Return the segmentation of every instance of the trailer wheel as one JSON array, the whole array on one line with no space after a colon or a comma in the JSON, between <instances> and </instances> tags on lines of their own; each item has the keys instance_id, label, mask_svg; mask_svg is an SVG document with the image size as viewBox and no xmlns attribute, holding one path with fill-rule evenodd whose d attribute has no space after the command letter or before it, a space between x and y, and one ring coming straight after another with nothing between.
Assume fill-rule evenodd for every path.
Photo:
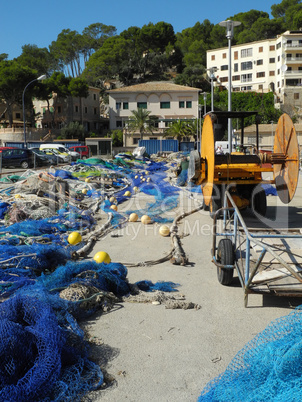
<instances>
[{"instance_id":1,"label":"trailer wheel","mask_svg":"<svg viewBox=\"0 0 302 402\"><path fill-rule=\"evenodd\" d=\"M217 252L217 261L223 265L234 265L234 253L233 244L231 240L229 239L221 239L219 242ZM217 267L217 275L219 283L226 286L230 285L232 281L233 277L234 269Z\"/></svg>"},{"instance_id":2,"label":"trailer wheel","mask_svg":"<svg viewBox=\"0 0 302 402\"><path fill-rule=\"evenodd\" d=\"M265 216L267 208L267 202L265 190L263 188L259 189L259 187L255 187L254 191L253 191L251 200L252 210L254 211L260 215Z\"/></svg>"},{"instance_id":3,"label":"trailer wheel","mask_svg":"<svg viewBox=\"0 0 302 402\"><path fill-rule=\"evenodd\" d=\"M223 200L222 194L222 190L221 186L214 186L212 195L211 200L209 205L209 209L211 218L214 218L216 211L222 207L222 198ZM217 216L218 219L222 217L222 213Z\"/></svg>"}]
</instances>

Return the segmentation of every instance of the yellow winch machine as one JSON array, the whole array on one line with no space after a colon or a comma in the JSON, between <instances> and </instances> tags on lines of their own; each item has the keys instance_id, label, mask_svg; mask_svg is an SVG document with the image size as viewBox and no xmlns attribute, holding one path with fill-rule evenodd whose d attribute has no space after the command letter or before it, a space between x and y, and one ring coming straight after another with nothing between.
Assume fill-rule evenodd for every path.
<instances>
[{"instance_id":1,"label":"yellow winch machine","mask_svg":"<svg viewBox=\"0 0 302 402\"><path fill-rule=\"evenodd\" d=\"M201 151L191 151L188 178L201 186L204 199L204 207L209 210L212 215L223 206L224 192L227 188L232 194L234 200L239 208L249 206L260 215L265 215L267 206L265 191L260 184L275 184L279 198L286 204L291 201L295 193L298 181L299 171L299 148L295 128L291 119L286 113L279 118L274 138L273 152L259 152L259 132L257 112L251 111L242 112L216 111L205 114L201 142ZM241 130L240 141L237 145L239 152L234 152L223 154L215 154L215 141L221 141L221 133L215 129L222 119L241 119ZM256 115L256 142L252 148L244 143L244 118L252 116ZM263 172L272 173L271 177L265 180L262 176Z\"/></svg>"}]
</instances>

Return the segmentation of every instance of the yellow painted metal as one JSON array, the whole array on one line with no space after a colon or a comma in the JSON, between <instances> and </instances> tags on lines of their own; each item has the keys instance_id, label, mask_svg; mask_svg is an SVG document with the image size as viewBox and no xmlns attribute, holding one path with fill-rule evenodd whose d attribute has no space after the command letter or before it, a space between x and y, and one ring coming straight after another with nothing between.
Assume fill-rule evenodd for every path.
<instances>
[{"instance_id":1,"label":"yellow painted metal","mask_svg":"<svg viewBox=\"0 0 302 402\"><path fill-rule=\"evenodd\" d=\"M208 206L210 205L213 189L214 179L215 157L214 132L212 120L210 115L206 115L203 125L201 147L201 157L206 165L205 173L205 177L203 177L202 185L202 189L204 200L205 205Z\"/></svg>"},{"instance_id":2,"label":"yellow painted metal","mask_svg":"<svg viewBox=\"0 0 302 402\"><path fill-rule=\"evenodd\" d=\"M267 162L263 163L248 162L246 163L219 163L215 156L214 129L211 115L206 115L203 126L201 148L201 159L202 163L199 181L197 182L201 184L205 205L211 208L211 205L214 185L225 184L250 184L253 186L263 182L268 183L276 184L278 194L282 202L286 203L290 202L293 197L297 187L299 172L299 149L296 132L292 121L288 115L284 114L279 119L274 142L274 153L268 156ZM274 172L274 180L263 180L262 175L265 172ZM242 157L242 153L232 153L232 161L237 155Z\"/></svg>"},{"instance_id":3,"label":"yellow painted metal","mask_svg":"<svg viewBox=\"0 0 302 402\"><path fill-rule=\"evenodd\" d=\"M282 202L286 204L291 201L295 193L297 186L299 174L299 147L295 128L291 119L287 114L283 114L279 119L274 140L274 154L278 153L283 154L283 164L274 164L274 177L279 198L280 198Z\"/></svg>"}]
</instances>

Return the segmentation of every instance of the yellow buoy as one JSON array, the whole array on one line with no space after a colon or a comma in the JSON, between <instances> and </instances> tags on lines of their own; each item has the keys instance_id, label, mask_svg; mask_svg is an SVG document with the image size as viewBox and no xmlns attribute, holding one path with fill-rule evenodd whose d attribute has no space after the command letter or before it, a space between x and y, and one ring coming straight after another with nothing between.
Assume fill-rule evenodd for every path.
<instances>
[{"instance_id":1,"label":"yellow buoy","mask_svg":"<svg viewBox=\"0 0 302 402\"><path fill-rule=\"evenodd\" d=\"M131 213L129 216L129 222L136 222L138 219L138 215L135 213Z\"/></svg>"},{"instance_id":2,"label":"yellow buoy","mask_svg":"<svg viewBox=\"0 0 302 402\"><path fill-rule=\"evenodd\" d=\"M135 186L134 188L133 186L133 191L136 192L140 191L139 190L139 188Z\"/></svg>"},{"instance_id":3,"label":"yellow buoy","mask_svg":"<svg viewBox=\"0 0 302 402\"><path fill-rule=\"evenodd\" d=\"M91 179L90 181L90 178L85 178L85 182L88 183L90 183Z\"/></svg>"},{"instance_id":4,"label":"yellow buoy","mask_svg":"<svg viewBox=\"0 0 302 402\"><path fill-rule=\"evenodd\" d=\"M100 251L95 254L93 259L98 263L107 263L107 264L111 262L111 258L110 257L106 252L102 251Z\"/></svg>"},{"instance_id":5,"label":"yellow buoy","mask_svg":"<svg viewBox=\"0 0 302 402\"><path fill-rule=\"evenodd\" d=\"M148 175L149 173L149 171L145 171L145 174Z\"/></svg>"},{"instance_id":6,"label":"yellow buoy","mask_svg":"<svg viewBox=\"0 0 302 402\"><path fill-rule=\"evenodd\" d=\"M83 189L82 190L82 194L87 194L88 190L85 188Z\"/></svg>"},{"instance_id":7,"label":"yellow buoy","mask_svg":"<svg viewBox=\"0 0 302 402\"><path fill-rule=\"evenodd\" d=\"M124 194L124 196L129 197L131 196L131 192L130 191L126 191Z\"/></svg>"},{"instance_id":8,"label":"yellow buoy","mask_svg":"<svg viewBox=\"0 0 302 402\"><path fill-rule=\"evenodd\" d=\"M113 204L117 202L116 198L112 196L112 198L111 196L109 200L111 204Z\"/></svg>"},{"instance_id":9,"label":"yellow buoy","mask_svg":"<svg viewBox=\"0 0 302 402\"><path fill-rule=\"evenodd\" d=\"M137 175L133 178L137 179L138 177L138 175Z\"/></svg>"},{"instance_id":10,"label":"yellow buoy","mask_svg":"<svg viewBox=\"0 0 302 402\"><path fill-rule=\"evenodd\" d=\"M151 223L151 218L147 215L143 215L141 218L141 222L146 225Z\"/></svg>"},{"instance_id":11,"label":"yellow buoy","mask_svg":"<svg viewBox=\"0 0 302 402\"><path fill-rule=\"evenodd\" d=\"M21 195L19 194L15 194L15 198L18 199L16 198L21 198Z\"/></svg>"},{"instance_id":12,"label":"yellow buoy","mask_svg":"<svg viewBox=\"0 0 302 402\"><path fill-rule=\"evenodd\" d=\"M117 209L117 205L114 204L110 206L110 209L117 211L118 207Z\"/></svg>"},{"instance_id":13,"label":"yellow buoy","mask_svg":"<svg viewBox=\"0 0 302 402\"><path fill-rule=\"evenodd\" d=\"M159 230L159 234L162 236L167 237L165 236L169 236L170 232L170 228L166 225L163 225L161 226L160 226Z\"/></svg>"},{"instance_id":14,"label":"yellow buoy","mask_svg":"<svg viewBox=\"0 0 302 402\"><path fill-rule=\"evenodd\" d=\"M82 241L82 237L80 233L76 232L71 232L68 237L68 243L72 245L75 245L81 242Z\"/></svg>"},{"instance_id":15,"label":"yellow buoy","mask_svg":"<svg viewBox=\"0 0 302 402\"><path fill-rule=\"evenodd\" d=\"M151 179L148 177L146 181L149 182L150 182Z\"/></svg>"}]
</instances>

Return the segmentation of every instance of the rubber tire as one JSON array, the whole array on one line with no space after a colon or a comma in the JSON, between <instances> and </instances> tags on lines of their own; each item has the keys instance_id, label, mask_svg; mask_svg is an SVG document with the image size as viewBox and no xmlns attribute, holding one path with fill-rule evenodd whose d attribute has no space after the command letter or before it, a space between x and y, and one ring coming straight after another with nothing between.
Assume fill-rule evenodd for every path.
<instances>
[{"instance_id":1,"label":"rubber tire","mask_svg":"<svg viewBox=\"0 0 302 402\"><path fill-rule=\"evenodd\" d=\"M26 161L22 161L21 164L21 168L24 169L28 169L29 167L29 163Z\"/></svg>"},{"instance_id":2,"label":"rubber tire","mask_svg":"<svg viewBox=\"0 0 302 402\"><path fill-rule=\"evenodd\" d=\"M265 191L266 190L262 189L253 194L252 196L251 203L253 213L254 211L258 214L262 216L264 216L266 215L267 207L267 201Z\"/></svg>"},{"instance_id":3,"label":"rubber tire","mask_svg":"<svg viewBox=\"0 0 302 402\"><path fill-rule=\"evenodd\" d=\"M221 263L223 265L234 265L234 253L233 244L231 240L229 239L221 239L219 242L217 252L217 261ZM219 283L226 286L230 285L233 279L234 269L224 268L217 267L217 275Z\"/></svg>"},{"instance_id":4,"label":"rubber tire","mask_svg":"<svg viewBox=\"0 0 302 402\"><path fill-rule=\"evenodd\" d=\"M215 188L213 188L213 194L211 198L211 201L209 205L209 209L211 218L213 219L216 212L216 211L222 207L222 190L221 186L217 186L217 192L216 192ZM217 219L222 218L223 214L219 214L217 217ZM218 192L219 194L219 198L218 198L217 194Z\"/></svg>"}]
</instances>

